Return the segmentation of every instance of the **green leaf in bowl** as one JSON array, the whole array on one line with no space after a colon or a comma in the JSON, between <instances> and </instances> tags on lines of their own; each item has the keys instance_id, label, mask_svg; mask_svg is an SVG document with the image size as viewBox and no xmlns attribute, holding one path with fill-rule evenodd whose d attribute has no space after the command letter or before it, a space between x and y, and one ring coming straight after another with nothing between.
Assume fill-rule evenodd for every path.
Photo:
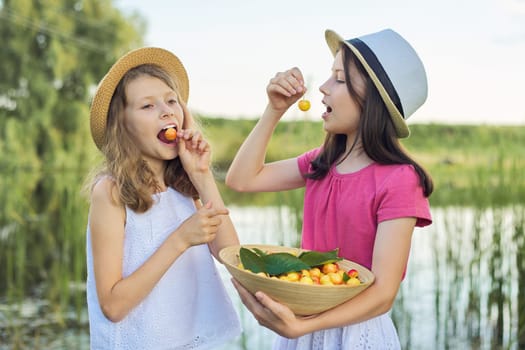
<instances>
[{"instance_id":1,"label":"green leaf in bowl","mask_svg":"<svg viewBox=\"0 0 525 350\"><path fill-rule=\"evenodd\" d=\"M306 264L312 267L322 265L328 263L336 262L342 260L342 258L338 257L338 248L334 249L334 250L326 252L310 251L306 251L301 253L298 258Z\"/></svg>"},{"instance_id":2,"label":"green leaf in bowl","mask_svg":"<svg viewBox=\"0 0 525 350\"><path fill-rule=\"evenodd\" d=\"M299 256L286 252L267 253L257 248L249 249L241 246L239 253L240 260L245 269L249 270L255 273L263 272L268 274L274 276L294 271L299 271L332 262L336 262L343 259L337 256L338 248L328 252L308 251L302 252Z\"/></svg>"},{"instance_id":3,"label":"green leaf in bowl","mask_svg":"<svg viewBox=\"0 0 525 350\"><path fill-rule=\"evenodd\" d=\"M278 253L274 253L266 255L263 257L265 268L267 273L271 275L277 275L293 271L300 271L303 269L309 269L310 267L295 256L289 253L283 252Z\"/></svg>"},{"instance_id":4,"label":"green leaf in bowl","mask_svg":"<svg viewBox=\"0 0 525 350\"><path fill-rule=\"evenodd\" d=\"M265 263L262 258L251 250L243 247L240 247L239 254L240 260L244 268L251 271L255 273L265 272Z\"/></svg>"}]
</instances>

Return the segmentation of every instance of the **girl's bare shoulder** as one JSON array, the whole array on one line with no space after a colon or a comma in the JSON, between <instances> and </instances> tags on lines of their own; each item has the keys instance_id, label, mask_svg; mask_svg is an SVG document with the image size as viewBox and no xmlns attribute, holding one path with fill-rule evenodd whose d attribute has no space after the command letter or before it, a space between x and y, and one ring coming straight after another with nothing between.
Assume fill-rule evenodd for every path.
<instances>
[{"instance_id":1,"label":"girl's bare shoulder","mask_svg":"<svg viewBox=\"0 0 525 350\"><path fill-rule=\"evenodd\" d=\"M120 202L119 197L117 184L113 178L107 175L99 177L92 187L91 196L91 202L100 204L104 203L109 204L116 205Z\"/></svg>"}]
</instances>

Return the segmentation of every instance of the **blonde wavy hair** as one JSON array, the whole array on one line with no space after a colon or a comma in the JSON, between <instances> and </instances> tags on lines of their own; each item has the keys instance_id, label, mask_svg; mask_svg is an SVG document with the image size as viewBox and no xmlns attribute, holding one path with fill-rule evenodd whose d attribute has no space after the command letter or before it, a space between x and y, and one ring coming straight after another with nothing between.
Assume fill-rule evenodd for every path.
<instances>
[{"instance_id":1,"label":"blonde wavy hair","mask_svg":"<svg viewBox=\"0 0 525 350\"><path fill-rule=\"evenodd\" d=\"M163 81L179 95L176 83L168 73L156 65L144 64L129 70L123 77L116 88L109 107L107 122L102 150L105 159L101 169L94 175L92 186L103 177L109 177L113 180L118 199L122 204L139 213L145 212L152 206L154 201L153 194L159 192L162 187L155 179L152 171L142 157L139 149L131 136L123 126L124 122L124 110L127 104L125 91L128 84L139 77L145 75L157 78ZM186 196L198 198L198 194L182 165L180 159L177 158L167 161L164 176L164 185L170 186ZM187 127L185 118L183 128Z\"/></svg>"}]
</instances>

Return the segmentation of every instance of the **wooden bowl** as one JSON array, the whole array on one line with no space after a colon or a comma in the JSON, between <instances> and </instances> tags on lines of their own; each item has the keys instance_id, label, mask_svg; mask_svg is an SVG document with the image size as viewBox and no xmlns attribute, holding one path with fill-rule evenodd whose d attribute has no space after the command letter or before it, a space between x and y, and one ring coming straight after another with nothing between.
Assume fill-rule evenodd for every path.
<instances>
[{"instance_id":1,"label":"wooden bowl","mask_svg":"<svg viewBox=\"0 0 525 350\"><path fill-rule=\"evenodd\" d=\"M372 272L366 268L356 263L346 260L338 261L338 265L345 270L354 269L358 271L362 284L357 286L343 285L336 285L332 286L324 285L312 285L270 278L256 274L238 267L240 262L239 253L241 245L227 247L221 250L219 254L226 268L235 279L248 290L252 293L259 291L264 292L275 300L287 306L297 315L307 315L316 314L332 308L353 298L371 285L375 278ZM286 252L297 254L303 251L303 249L269 245L243 245L241 246L250 249L257 248L270 253L277 252Z\"/></svg>"}]
</instances>

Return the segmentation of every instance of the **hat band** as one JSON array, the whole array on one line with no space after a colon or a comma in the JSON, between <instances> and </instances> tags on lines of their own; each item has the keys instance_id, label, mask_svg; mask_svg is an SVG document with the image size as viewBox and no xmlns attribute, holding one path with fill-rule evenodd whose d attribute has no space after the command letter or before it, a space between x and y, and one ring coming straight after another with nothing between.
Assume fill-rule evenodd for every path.
<instances>
[{"instance_id":1,"label":"hat band","mask_svg":"<svg viewBox=\"0 0 525 350\"><path fill-rule=\"evenodd\" d=\"M382 65L373 51L369 48L367 44L357 38L347 40L351 45L355 47L362 55L366 62L376 75L380 82L388 93L392 101L400 113L404 120L405 118L404 113L401 102L396 90L389 77Z\"/></svg>"}]
</instances>

